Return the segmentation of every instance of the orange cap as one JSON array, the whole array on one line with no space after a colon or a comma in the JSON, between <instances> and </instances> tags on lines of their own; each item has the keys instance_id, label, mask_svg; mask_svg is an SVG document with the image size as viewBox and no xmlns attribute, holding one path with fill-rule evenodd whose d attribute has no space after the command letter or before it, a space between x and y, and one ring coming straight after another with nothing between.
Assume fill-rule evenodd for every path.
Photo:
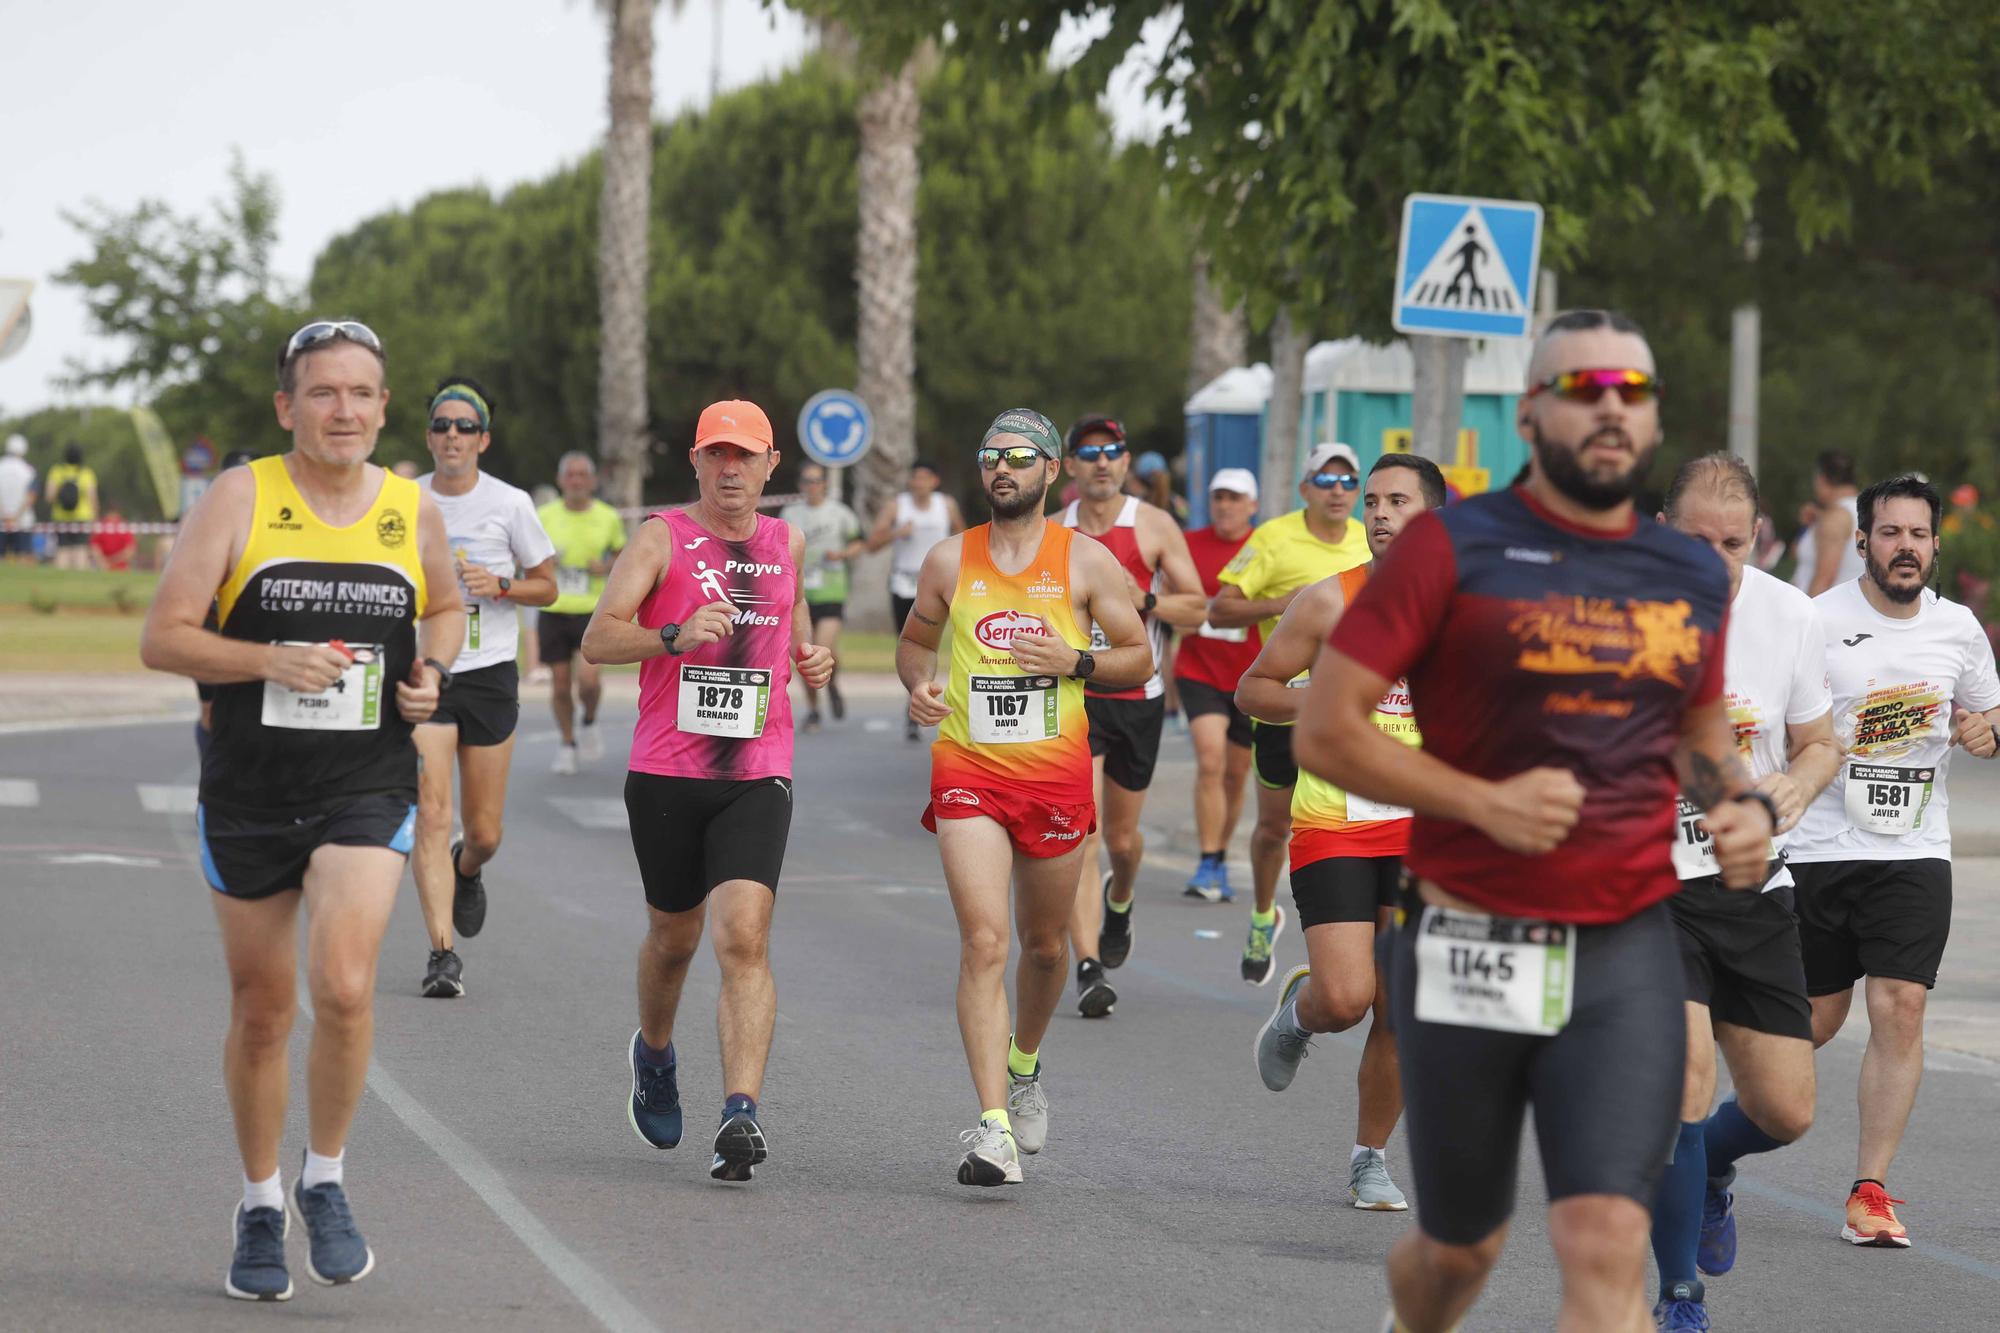
<instances>
[{"instance_id":1,"label":"orange cap","mask_svg":"<svg viewBox=\"0 0 2000 1333\"><path fill-rule=\"evenodd\" d=\"M712 404L703 410L698 423L694 448L699 449L713 443L731 443L753 452L764 452L773 449L773 432L768 418L762 409L749 401L726 400Z\"/></svg>"}]
</instances>

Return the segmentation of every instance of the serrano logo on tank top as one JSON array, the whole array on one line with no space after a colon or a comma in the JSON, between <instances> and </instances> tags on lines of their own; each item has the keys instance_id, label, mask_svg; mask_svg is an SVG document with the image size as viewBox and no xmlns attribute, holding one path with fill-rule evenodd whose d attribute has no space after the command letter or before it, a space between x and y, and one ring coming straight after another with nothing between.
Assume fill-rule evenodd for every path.
<instances>
[{"instance_id":1,"label":"serrano logo on tank top","mask_svg":"<svg viewBox=\"0 0 2000 1333\"><path fill-rule=\"evenodd\" d=\"M1047 569L1043 569L1038 572L1037 580L1027 586L1026 593L1032 599L1062 600L1068 596L1068 590L1064 584L1056 580L1055 576Z\"/></svg>"},{"instance_id":2,"label":"serrano logo on tank top","mask_svg":"<svg viewBox=\"0 0 2000 1333\"><path fill-rule=\"evenodd\" d=\"M988 614L979 620L974 629L975 638L984 646L999 651L1011 650L1013 636L1019 632L1028 631L1048 633L1047 622L1041 617L1009 609Z\"/></svg>"}]
</instances>

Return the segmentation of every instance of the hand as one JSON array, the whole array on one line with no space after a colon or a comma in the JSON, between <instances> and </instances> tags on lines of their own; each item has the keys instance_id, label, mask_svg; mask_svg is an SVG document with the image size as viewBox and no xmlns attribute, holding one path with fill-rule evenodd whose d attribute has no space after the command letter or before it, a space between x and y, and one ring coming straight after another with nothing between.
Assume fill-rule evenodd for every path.
<instances>
[{"instance_id":1,"label":"hand","mask_svg":"<svg viewBox=\"0 0 2000 1333\"><path fill-rule=\"evenodd\" d=\"M1276 599L1279 604L1278 615L1282 616L1283 613L1301 593L1305 591L1305 587L1300 587L1283 594Z\"/></svg>"},{"instance_id":2,"label":"hand","mask_svg":"<svg viewBox=\"0 0 2000 1333\"><path fill-rule=\"evenodd\" d=\"M398 682L396 689L398 709L404 720L412 724L424 722L434 714L438 705L441 689L441 678L435 668L420 660L414 664L408 682Z\"/></svg>"},{"instance_id":3,"label":"hand","mask_svg":"<svg viewBox=\"0 0 2000 1333\"><path fill-rule=\"evenodd\" d=\"M1726 887L1739 890L1760 888L1765 879L1771 848L1770 839L1777 830L1772 826L1768 811L1757 801L1726 800L1702 817L1711 838L1718 869Z\"/></svg>"},{"instance_id":4,"label":"hand","mask_svg":"<svg viewBox=\"0 0 2000 1333\"><path fill-rule=\"evenodd\" d=\"M1543 767L1528 770L1492 785L1484 808L1475 820L1476 826L1505 849L1528 856L1546 853L1561 843L1578 821L1586 790L1568 770Z\"/></svg>"},{"instance_id":5,"label":"hand","mask_svg":"<svg viewBox=\"0 0 2000 1333\"><path fill-rule=\"evenodd\" d=\"M1992 758L1996 751L1996 737L1991 720L1985 714L1958 708L1953 711L1952 726L1952 743L1961 746L1977 758Z\"/></svg>"},{"instance_id":6,"label":"hand","mask_svg":"<svg viewBox=\"0 0 2000 1333\"><path fill-rule=\"evenodd\" d=\"M719 641L733 633L736 608L725 599L699 607L683 624L674 644L675 655L683 655L696 649Z\"/></svg>"},{"instance_id":7,"label":"hand","mask_svg":"<svg viewBox=\"0 0 2000 1333\"><path fill-rule=\"evenodd\" d=\"M913 522L906 522L894 528L891 534L892 538L899 540L908 538L914 534L915 526Z\"/></svg>"},{"instance_id":8,"label":"hand","mask_svg":"<svg viewBox=\"0 0 2000 1333\"><path fill-rule=\"evenodd\" d=\"M1017 631L1010 642L1013 661L1024 670L1034 674L1060 676L1068 676L1075 670L1079 656L1078 651L1055 636L1042 631Z\"/></svg>"},{"instance_id":9,"label":"hand","mask_svg":"<svg viewBox=\"0 0 2000 1333\"><path fill-rule=\"evenodd\" d=\"M499 585L500 576L484 567L461 562L458 569L460 579L469 595L488 600L500 600L504 595Z\"/></svg>"},{"instance_id":10,"label":"hand","mask_svg":"<svg viewBox=\"0 0 2000 1333\"><path fill-rule=\"evenodd\" d=\"M1768 795L1777 806L1779 821L1775 833L1784 833L1793 828L1802 816L1806 803L1803 791L1787 772L1774 772L1755 784L1755 790Z\"/></svg>"},{"instance_id":11,"label":"hand","mask_svg":"<svg viewBox=\"0 0 2000 1333\"><path fill-rule=\"evenodd\" d=\"M802 681L811 689L817 690L825 687L831 679L834 668L834 656L831 648L824 645L802 644L796 648L797 671Z\"/></svg>"},{"instance_id":12,"label":"hand","mask_svg":"<svg viewBox=\"0 0 2000 1333\"><path fill-rule=\"evenodd\" d=\"M922 726L937 726L950 714L951 710L944 700L944 689L934 681L927 681L911 692L908 713L910 719Z\"/></svg>"},{"instance_id":13,"label":"hand","mask_svg":"<svg viewBox=\"0 0 2000 1333\"><path fill-rule=\"evenodd\" d=\"M1143 614L1145 610L1146 590L1141 588L1136 579L1128 570L1123 571L1127 587L1128 594L1135 610Z\"/></svg>"},{"instance_id":14,"label":"hand","mask_svg":"<svg viewBox=\"0 0 2000 1333\"><path fill-rule=\"evenodd\" d=\"M611 570L613 561L607 558L600 558L590 562L587 567L590 574L599 577L607 575Z\"/></svg>"},{"instance_id":15,"label":"hand","mask_svg":"<svg viewBox=\"0 0 2000 1333\"><path fill-rule=\"evenodd\" d=\"M321 694L339 680L353 659L350 654L329 644L308 645L272 645L264 672L265 678L298 693Z\"/></svg>"}]
</instances>

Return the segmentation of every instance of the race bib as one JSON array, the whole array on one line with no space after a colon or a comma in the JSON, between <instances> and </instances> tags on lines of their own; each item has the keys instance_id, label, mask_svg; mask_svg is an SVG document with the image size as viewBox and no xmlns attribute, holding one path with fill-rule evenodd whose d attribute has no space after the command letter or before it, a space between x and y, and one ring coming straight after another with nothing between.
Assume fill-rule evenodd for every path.
<instances>
[{"instance_id":1,"label":"race bib","mask_svg":"<svg viewBox=\"0 0 2000 1333\"><path fill-rule=\"evenodd\" d=\"M1349 791L1347 795L1347 820L1352 821L1387 821L1413 818L1413 811L1409 808L1377 802Z\"/></svg>"},{"instance_id":2,"label":"race bib","mask_svg":"<svg viewBox=\"0 0 2000 1333\"><path fill-rule=\"evenodd\" d=\"M680 674L677 723L679 731L736 739L748 739L760 736L767 718L772 673L768 670L683 665Z\"/></svg>"},{"instance_id":3,"label":"race bib","mask_svg":"<svg viewBox=\"0 0 2000 1333\"><path fill-rule=\"evenodd\" d=\"M1112 645L1102 628L1099 624L1093 623L1091 630L1089 648L1092 653L1100 653L1108 651Z\"/></svg>"},{"instance_id":4,"label":"race bib","mask_svg":"<svg viewBox=\"0 0 2000 1333\"><path fill-rule=\"evenodd\" d=\"M826 572L823 566L816 565L802 571L802 587L804 591L810 592L819 591L824 586Z\"/></svg>"},{"instance_id":5,"label":"race bib","mask_svg":"<svg viewBox=\"0 0 2000 1333\"><path fill-rule=\"evenodd\" d=\"M1916 831L1921 825L1922 813L1931 798L1936 769L1932 768L1906 768L1858 763L1849 763L1844 794L1846 814L1851 825L1858 830L1887 835L1901 835Z\"/></svg>"},{"instance_id":6,"label":"race bib","mask_svg":"<svg viewBox=\"0 0 2000 1333\"><path fill-rule=\"evenodd\" d=\"M1566 1025L1572 1010L1576 963L1574 928L1568 925L1455 911L1426 905L1417 927L1415 1016L1421 1021L1535 1035L1554 1035Z\"/></svg>"},{"instance_id":7,"label":"race bib","mask_svg":"<svg viewBox=\"0 0 2000 1333\"><path fill-rule=\"evenodd\" d=\"M1202 638L1233 643L1242 643L1247 642L1249 627L1242 627L1219 629L1204 621L1198 629L1198 636Z\"/></svg>"},{"instance_id":8,"label":"race bib","mask_svg":"<svg viewBox=\"0 0 2000 1333\"><path fill-rule=\"evenodd\" d=\"M1059 737L1058 678L1047 676L992 676L972 675L968 683L969 734L973 742L981 744L1012 744L1050 740Z\"/></svg>"},{"instance_id":9,"label":"race bib","mask_svg":"<svg viewBox=\"0 0 2000 1333\"><path fill-rule=\"evenodd\" d=\"M591 575L586 567L558 566L556 570L556 579L558 594L562 596L589 594Z\"/></svg>"},{"instance_id":10,"label":"race bib","mask_svg":"<svg viewBox=\"0 0 2000 1333\"><path fill-rule=\"evenodd\" d=\"M1672 847L1672 861L1677 877L1686 880L1713 876L1719 873L1711 836L1700 822L1703 812L1684 798L1677 796L1675 829Z\"/></svg>"},{"instance_id":11,"label":"race bib","mask_svg":"<svg viewBox=\"0 0 2000 1333\"><path fill-rule=\"evenodd\" d=\"M350 731L374 730L379 726L383 686L383 648L378 645L349 645L354 657L338 679L324 691L315 694L294 691L274 681L266 681L261 719L264 725L289 729ZM287 640L279 646L313 646Z\"/></svg>"},{"instance_id":12,"label":"race bib","mask_svg":"<svg viewBox=\"0 0 2000 1333\"><path fill-rule=\"evenodd\" d=\"M465 651L477 651L481 644L481 606L476 602L467 602L467 622Z\"/></svg>"}]
</instances>

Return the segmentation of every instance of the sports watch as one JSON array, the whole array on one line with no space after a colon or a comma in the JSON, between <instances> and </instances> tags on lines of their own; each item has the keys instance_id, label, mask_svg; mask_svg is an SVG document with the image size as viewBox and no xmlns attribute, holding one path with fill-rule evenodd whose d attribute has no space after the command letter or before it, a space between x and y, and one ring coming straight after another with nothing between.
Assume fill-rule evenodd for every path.
<instances>
[{"instance_id":1,"label":"sports watch","mask_svg":"<svg viewBox=\"0 0 2000 1333\"><path fill-rule=\"evenodd\" d=\"M668 655L675 656L680 655L677 646L677 640L682 628L679 623L669 623L662 626L659 631L659 637Z\"/></svg>"},{"instance_id":2,"label":"sports watch","mask_svg":"<svg viewBox=\"0 0 2000 1333\"><path fill-rule=\"evenodd\" d=\"M1085 649L1078 652L1078 661L1070 674L1073 678L1082 679L1087 679L1094 673L1096 662L1093 654Z\"/></svg>"},{"instance_id":3,"label":"sports watch","mask_svg":"<svg viewBox=\"0 0 2000 1333\"><path fill-rule=\"evenodd\" d=\"M453 679L453 672L437 659L430 657L422 659L423 664L429 666L440 675L439 688L441 692L451 686Z\"/></svg>"},{"instance_id":4,"label":"sports watch","mask_svg":"<svg viewBox=\"0 0 2000 1333\"><path fill-rule=\"evenodd\" d=\"M498 578L498 585L500 594L503 598L509 595L513 581L509 578L503 576Z\"/></svg>"}]
</instances>

